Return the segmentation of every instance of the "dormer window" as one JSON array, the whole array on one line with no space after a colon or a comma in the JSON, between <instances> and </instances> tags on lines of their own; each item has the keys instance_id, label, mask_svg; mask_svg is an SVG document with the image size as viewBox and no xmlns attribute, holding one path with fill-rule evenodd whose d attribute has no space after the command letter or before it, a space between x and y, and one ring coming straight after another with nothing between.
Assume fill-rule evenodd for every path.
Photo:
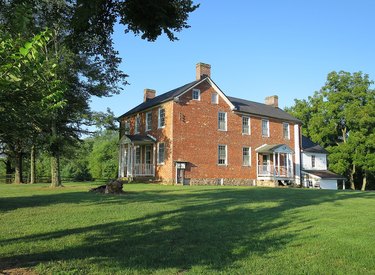
<instances>
[{"instance_id":1,"label":"dormer window","mask_svg":"<svg viewBox=\"0 0 375 275\"><path fill-rule=\"evenodd\" d=\"M200 90L198 89L193 89L192 94L192 99L194 100L198 100L199 102L200 98Z\"/></svg>"}]
</instances>

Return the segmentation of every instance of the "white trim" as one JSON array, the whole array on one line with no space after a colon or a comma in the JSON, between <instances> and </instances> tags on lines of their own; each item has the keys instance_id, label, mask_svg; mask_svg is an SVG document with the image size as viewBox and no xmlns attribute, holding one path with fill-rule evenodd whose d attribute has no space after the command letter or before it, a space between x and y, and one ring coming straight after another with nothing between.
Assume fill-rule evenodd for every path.
<instances>
[{"instance_id":1,"label":"white trim","mask_svg":"<svg viewBox=\"0 0 375 275\"><path fill-rule=\"evenodd\" d=\"M154 140L155 142L156 140L157 139L153 136L149 134L147 134L147 136Z\"/></svg>"},{"instance_id":2,"label":"white trim","mask_svg":"<svg viewBox=\"0 0 375 275\"><path fill-rule=\"evenodd\" d=\"M295 175L295 180L297 184L301 184L300 173L301 175L301 156L300 139L299 126L300 125L296 124L294 126L294 133L295 157L295 167L294 171Z\"/></svg>"}]
</instances>

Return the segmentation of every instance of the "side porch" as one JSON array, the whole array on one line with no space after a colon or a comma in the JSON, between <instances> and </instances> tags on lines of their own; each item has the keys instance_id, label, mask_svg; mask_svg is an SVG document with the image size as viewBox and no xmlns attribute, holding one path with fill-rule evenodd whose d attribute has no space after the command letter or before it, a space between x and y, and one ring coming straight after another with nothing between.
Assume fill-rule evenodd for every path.
<instances>
[{"instance_id":1,"label":"side porch","mask_svg":"<svg viewBox=\"0 0 375 275\"><path fill-rule=\"evenodd\" d=\"M155 177L156 151L156 139L149 135L145 136L141 135L125 135L120 139L119 146L119 170L118 177L128 177L132 178L137 177Z\"/></svg>"},{"instance_id":2,"label":"side porch","mask_svg":"<svg viewBox=\"0 0 375 275\"><path fill-rule=\"evenodd\" d=\"M272 181L282 181L283 183L287 181L294 181L294 176L293 161L292 156L294 152L290 147L284 144L270 145L265 144L255 150L256 151L257 173L257 180Z\"/></svg>"}]
</instances>

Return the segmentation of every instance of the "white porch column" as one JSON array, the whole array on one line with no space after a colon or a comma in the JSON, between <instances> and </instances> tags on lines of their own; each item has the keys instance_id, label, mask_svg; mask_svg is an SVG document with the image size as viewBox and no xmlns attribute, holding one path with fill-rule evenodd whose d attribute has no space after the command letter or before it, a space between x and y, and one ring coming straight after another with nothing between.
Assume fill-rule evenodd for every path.
<instances>
[{"instance_id":1,"label":"white porch column","mask_svg":"<svg viewBox=\"0 0 375 275\"><path fill-rule=\"evenodd\" d=\"M256 154L256 174L258 180L259 165L259 155L257 151Z\"/></svg>"},{"instance_id":2,"label":"white porch column","mask_svg":"<svg viewBox=\"0 0 375 275\"><path fill-rule=\"evenodd\" d=\"M295 163L295 181L297 184L301 184L300 174L301 172L301 161L300 163L301 156L300 139L300 135L299 126L300 125L296 124L294 126L294 139Z\"/></svg>"},{"instance_id":3,"label":"white porch column","mask_svg":"<svg viewBox=\"0 0 375 275\"><path fill-rule=\"evenodd\" d=\"M119 170L118 168L118 176L119 178L122 177L122 156L123 152L122 151L122 146L123 148L122 144L119 144L119 151L118 166Z\"/></svg>"},{"instance_id":4,"label":"white porch column","mask_svg":"<svg viewBox=\"0 0 375 275\"><path fill-rule=\"evenodd\" d=\"M155 177L156 163L156 143L153 143L153 177Z\"/></svg>"},{"instance_id":5,"label":"white porch column","mask_svg":"<svg viewBox=\"0 0 375 275\"><path fill-rule=\"evenodd\" d=\"M131 154L132 156L131 150L132 152L131 148L132 150L131 146L132 147L130 143L128 145L127 161L127 177L132 176L132 161Z\"/></svg>"},{"instance_id":6,"label":"white porch column","mask_svg":"<svg viewBox=\"0 0 375 275\"><path fill-rule=\"evenodd\" d=\"M280 152L278 152L277 154L278 166L278 170L280 176L280 170L281 172L280 167Z\"/></svg>"},{"instance_id":7,"label":"white porch column","mask_svg":"<svg viewBox=\"0 0 375 275\"><path fill-rule=\"evenodd\" d=\"M290 171L289 173L289 167L290 155L288 152L286 155L286 165L287 173L287 177L290 177L291 175Z\"/></svg>"},{"instance_id":8,"label":"white porch column","mask_svg":"<svg viewBox=\"0 0 375 275\"><path fill-rule=\"evenodd\" d=\"M273 153L273 170L274 178L276 175L276 156L274 151Z\"/></svg>"}]
</instances>

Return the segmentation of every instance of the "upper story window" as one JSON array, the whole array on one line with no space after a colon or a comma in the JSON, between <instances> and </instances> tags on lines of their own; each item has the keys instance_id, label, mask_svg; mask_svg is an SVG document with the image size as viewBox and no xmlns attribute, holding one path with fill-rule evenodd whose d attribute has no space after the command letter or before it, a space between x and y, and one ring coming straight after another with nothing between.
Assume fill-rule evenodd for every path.
<instances>
[{"instance_id":1,"label":"upper story window","mask_svg":"<svg viewBox=\"0 0 375 275\"><path fill-rule=\"evenodd\" d=\"M162 128L165 127L165 109L161 108L159 108L158 113L158 128Z\"/></svg>"},{"instance_id":2,"label":"upper story window","mask_svg":"<svg viewBox=\"0 0 375 275\"><path fill-rule=\"evenodd\" d=\"M158 146L158 164L164 164L165 158L165 143L159 143Z\"/></svg>"},{"instance_id":3,"label":"upper story window","mask_svg":"<svg viewBox=\"0 0 375 275\"><path fill-rule=\"evenodd\" d=\"M192 94L192 99L195 100L200 100L200 90L198 89L193 89Z\"/></svg>"},{"instance_id":4,"label":"upper story window","mask_svg":"<svg viewBox=\"0 0 375 275\"><path fill-rule=\"evenodd\" d=\"M262 136L265 137L269 137L269 120L265 119L262 119Z\"/></svg>"},{"instance_id":5,"label":"upper story window","mask_svg":"<svg viewBox=\"0 0 375 275\"><path fill-rule=\"evenodd\" d=\"M125 121L124 126L124 133L126 134L130 134L130 125L129 121Z\"/></svg>"},{"instance_id":6,"label":"upper story window","mask_svg":"<svg viewBox=\"0 0 375 275\"><path fill-rule=\"evenodd\" d=\"M315 155L311 155L311 167L314 168L315 168L316 163L316 159Z\"/></svg>"},{"instance_id":7,"label":"upper story window","mask_svg":"<svg viewBox=\"0 0 375 275\"><path fill-rule=\"evenodd\" d=\"M147 112L146 115L146 131L150 131L152 127L152 112Z\"/></svg>"},{"instance_id":8,"label":"upper story window","mask_svg":"<svg viewBox=\"0 0 375 275\"><path fill-rule=\"evenodd\" d=\"M218 129L224 131L228 130L227 129L227 113L225 112L219 112L218 115Z\"/></svg>"},{"instance_id":9,"label":"upper story window","mask_svg":"<svg viewBox=\"0 0 375 275\"><path fill-rule=\"evenodd\" d=\"M218 145L218 164L221 165L227 165L227 145Z\"/></svg>"},{"instance_id":10,"label":"upper story window","mask_svg":"<svg viewBox=\"0 0 375 275\"><path fill-rule=\"evenodd\" d=\"M140 117L138 114L135 120L135 132L136 134L139 133L140 129Z\"/></svg>"},{"instance_id":11,"label":"upper story window","mask_svg":"<svg viewBox=\"0 0 375 275\"><path fill-rule=\"evenodd\" d=\"M283 137L286 139L290 139L289 123L283 123Z\"/></svg>"},{"instance_id":12,"label":"upper story window","mask_svg":"<svg viewBox=\"0 0 375 275\"><path fill-rule=\"evenodd\" d=\"M242 119L242 134L250 135L250 117L246 116L243 116Z\"/></svg>"},{"instance_id":13,"label":"upper story window","mask_svg":"<svg viewBox=\"0 0 375 275\"><path fill-rule=\"evenodd\" d=\"M243 147L243 153L242 151L243 157L243 166L251 166L251 151L250 147Z\"/></svg>"},{"instance_id":14,"label":"upper story window","mask_svg":"<svg viewBox=\"0 0 375 275\"><path fill-rule=\"evenodd\" d=\"M211 98L211 103L214 104L218 104L218 94L216 93L212 93Z\"/></svg>"}]
</instances>

